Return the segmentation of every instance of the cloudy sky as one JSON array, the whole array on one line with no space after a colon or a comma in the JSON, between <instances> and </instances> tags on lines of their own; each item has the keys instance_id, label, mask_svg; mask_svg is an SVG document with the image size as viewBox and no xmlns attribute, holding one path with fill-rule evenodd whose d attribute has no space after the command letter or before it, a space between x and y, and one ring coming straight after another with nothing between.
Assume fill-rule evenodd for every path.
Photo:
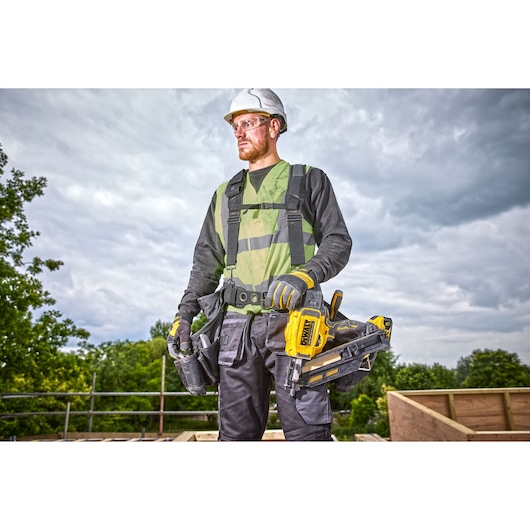
<instances>
[{"instance_id":1,"label":"cloudy sky","mask_svg":"<svg viewBox=\"0 0 530 530\"><path fill-rule=\"evenodd\" d=\"M476 348L500 348L515 352L530 365L530 235L530 90L474 90L485 88L530 88L526 63L529 37L525 3L518 0L480 2L403 0L350 3L344 15L342 2L283 3L208 2L176 4L165 0L142 2L82 2L28 0L2 3L0 90L0 140L13 166L29 175L46 176L49 187L26 209L31 226L42 233L31 250L40 257L64 260L63 268L42 278L63 313L91 332L91 342L145 339L156 320L171 320L188 278L195 241L214 187L243 167L236 154L234 139L223 119L237 86L272 86L283 99L289 117L289 131L280 138L279 153L286 160L320 166L331 177L354 241L350 262L340 275L323 288L328 298L337 287L345 292L343 312L359 320L380 312L392 317L395 323L392 345L401 362L440 363L450 368ZM473 479L461 483L462 514L474 525L481 514L469 507L470 483L478 501L492 496L487 488L496 466L484 468L485 455L475 447L461 456L449 445L451 457L431 459L432 476L445 477L459 458ZM406 464L399 476L415 488L417 452L404 455L379 451L360 471L365 482L380 479L371 466ZM511 511L487 512L487 521L520 521L517 492L507 488L505 503L496 498L492 506L511 505ZM407 502L396 490L391 498L394 528L411 528L410 516L400 508ZM512 471L520 474L523 456L502 467L502 481ZM257 483L253 466L248 480L266 494L269 485L264 472ZM171 489L183 466L180 458L176 472L157 475ZM131 471L128 453L113 454L113 466L122 457L125 474ZM46 473L46 480L79 470L79 459L58 474ZM188 482L196 483L195 459L191 458ZM89 476L101 460L84 459ZM498 463L514 457L515 445L508 456L499 447ZM163 467L149 464L133 471L150 473ZM76 481L74 505L82 488L93 483ZM50 461L36 452L34 469ZM419 501L429 507L433 484ZM229 476L240 454L218 461L230 463ZM23 479L17 466L7 484ZM196 496L187 496L183 502L195 507ZM41 501L40 526L47 508ZM118 90L114 87L146 88L150 90Z\"/></svg>"},{"instance_id":2,"label":"cloudy sky","mask_svg":"<svg viewBox=\"0 0 530 530\"><path fill-rule=\"evenodd\" d=\"M401 362L440 363L450 368L476 348L499 348L518 353L522 361L530 365L530 90L480 89L343 89L276 89L287 110L289 130L278 142L282 158L323 168L332 181L354 242L348 267L322 287L328 299L336 288L344 291L343 313L363 321L378 313L394 319L392 347ZM158 320L171 321L189 277L194 245L214 189L244 166L237 156L234 137L222 118L236 89L0 89L0 140L13 168L49 179L45 194L26 208L31 227L42 232L31 251L40 257L64 260L62 270L44 275L42 280L57 301L57 308L91 333L91 342L148 339L150 327Z\"/></svg>"}]
</instances>

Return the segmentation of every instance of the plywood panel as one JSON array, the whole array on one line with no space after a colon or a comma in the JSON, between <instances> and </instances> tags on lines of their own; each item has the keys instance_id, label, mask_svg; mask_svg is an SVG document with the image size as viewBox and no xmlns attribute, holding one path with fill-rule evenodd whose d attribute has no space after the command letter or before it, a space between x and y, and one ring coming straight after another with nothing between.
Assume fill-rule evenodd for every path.
<instances>
[{"instance_id":1,"label":"plywood panel","mask_svg":"<svg viewBox=\"0 0 530 530\"><path fill-rule=\"evenodd\" d=\"M526 430L530 431L530 392L526 393L522 393L510 392L511 409L514 427L514 430Z\"/></svg>"},{"instance_id":2,"label":"plywood panel","mask_svg":"<svg viewBox=\"0 0 530 530\"><path fill-rule=\"evenodd\" d=\"M415 401L449 418L451 417L448 398L447 394L428 394L420 395L422 394L407 396Z\"/></svg>"},{"instance_id":3,"label":"plywood panel","mask_svg":"<svg viewBox=\"0 0 530 530\"><path fill-rule=\"evenodd\" d=\"M409 398L397 392L387 392L391 437L391 441L467 441L467 434L472 434L473 431Z\"/></svg>"},{"instance_id":4,"label":"plywood panel","mask_svg":"<svg viewBox=\"0 0 530 530\"><path fill-rule=\"evenodd\" d=\"M504 397L502 393L496 392L491 393L465 394L455 393L454 398L456 417L456 421L476 431L504 431L509 429L506 417Z\"/></svg>"},{"instance_id":5,"label":"plywood panel","mask_svg":"<svg viewBox=\"0 0 530 530\"><path fill-rule=\"evenodd\" d=\"M389 397L389 414L391 421L391 433L393 439L402 439L431 440L448 439L451 435L450 427L457 425L460 429L457 439L462 439L461 434L465 433L467 440L478 441L530 440L530 388L515 388L506 389L463 389L412 391L396 391L394 396ZM429 414L438 421L432 421L428 419Z\"/></svg>"}]
</instances>

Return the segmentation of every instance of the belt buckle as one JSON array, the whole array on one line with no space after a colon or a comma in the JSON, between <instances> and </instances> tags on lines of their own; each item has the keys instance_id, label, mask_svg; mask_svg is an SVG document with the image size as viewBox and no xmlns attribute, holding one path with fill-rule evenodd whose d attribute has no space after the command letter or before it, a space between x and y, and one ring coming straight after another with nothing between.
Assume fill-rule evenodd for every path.
<instances>
[{"instance_id":1,"label":"belt buckle","mask_svg":"<svg viewBox=\"0 0 530 530\"><path fill-rule=\"evenodd\" d=\"M237 292L237 300L238 302L244 304L242 305L246 305L248 297L247 291L242 290Z\"/></svg>"},{"instance_id":2,"label":"belt buckle","mask_svg":"<svg viewBox=\"0 0 530 530\"><path fill-rule=\"evenodd\" d=\"M257 305L264 307L264 303L266 294L261 292L241 290L237 292L237 302L243 305L243 306L248 304Z\"/></svg>"}]
</instances>

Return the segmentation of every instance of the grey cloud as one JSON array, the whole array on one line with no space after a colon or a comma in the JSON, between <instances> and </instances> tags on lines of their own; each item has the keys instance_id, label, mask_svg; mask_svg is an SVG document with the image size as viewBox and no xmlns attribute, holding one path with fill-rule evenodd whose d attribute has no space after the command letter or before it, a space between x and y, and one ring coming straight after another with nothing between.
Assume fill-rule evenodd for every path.
<instances>
[{"instance_id":1,"label":"grey cloud","mask_svg":"<svg viewBox=\"0 0 530 530\"><path fill-rule=\"evenodd\" d=\"M404 223L416 223L417 217L430 224L453 225L500 213L516 206L524 206L530 202L530 187L527 182L530 168L530 91L524 90L345 90L341 91L297 91L293 98L304 95L295 115L302 122L297 130L307 127L313 150L305 156L326 157L330 173L352 181L368 196L386 195L389 212Z\"/></svg>"},{"instance_id":2,"label":"grey cloud","mask_svg":"<svg viewBox=\"0 0 530 530\"><path fill-rule=\"evenodd\" d=\"M528 341L530 334L530 242L529 171L530 90L355 90L277 89L287 109L289 130L279 141L280 156L292 162L303 162L320 167L330 176L354 241L351 261L338 277L323 285L327 299L337 287L344 291L344 313L353 318L368 318L374 314L387 314L395 320L394 350L404 362L440 362L449 366L476 347L501 347L517 352L530 364ZM235 89L125 90L0 90L0 138L12 166L49 179L45 195L27 207L30 225L42 232L31 252L66 262L60 271L44 275L45 285L57 300L58 308L92 333L91 341L146 338L156 319L171 320L188 280L194 245L215 187L245 166L237 157L233 135L223 118Z\"/></svg>"}]
</instances>

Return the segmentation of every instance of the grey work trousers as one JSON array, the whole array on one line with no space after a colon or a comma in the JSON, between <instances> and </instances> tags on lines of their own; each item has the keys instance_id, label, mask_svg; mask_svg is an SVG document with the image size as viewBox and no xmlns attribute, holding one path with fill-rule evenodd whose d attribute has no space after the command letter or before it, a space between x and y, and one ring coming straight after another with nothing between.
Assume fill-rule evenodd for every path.
<instances>
[{"instance_id":1,"label":"grey work trousers","mask_svg":"<svg viewBox=\"0 0 530 530\"><path fill-rule=\"evenodd\" d=\"M288 315L281 313L243 315L235 313L226 313L220 337L219 367L220 373L218 406L219 414L219 441L242 441L261 440L267 425L269 409L269 395L275 380L276 399L280 424L288 441L331 441L331 408L326 385L301 389L294 399L282 386L290 359L285 353L284 331Z\"/></svg>"}]
</instances>

